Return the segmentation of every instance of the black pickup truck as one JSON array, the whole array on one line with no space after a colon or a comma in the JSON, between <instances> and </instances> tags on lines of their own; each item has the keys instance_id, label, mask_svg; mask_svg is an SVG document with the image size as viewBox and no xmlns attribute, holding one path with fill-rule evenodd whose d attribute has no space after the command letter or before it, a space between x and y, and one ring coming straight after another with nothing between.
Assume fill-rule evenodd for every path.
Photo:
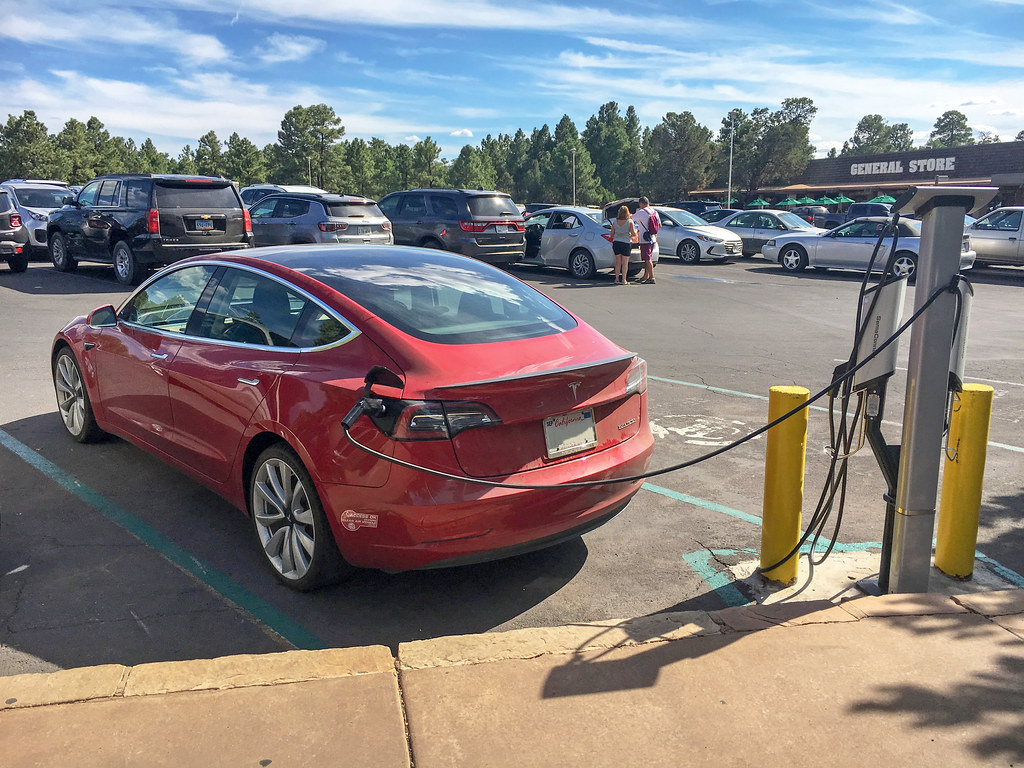
<instances>
[{"instance_id":1,"label":"black pickup truck","mask_svg":"<svg viewBox=\"0 0 1024 768\"><path fill-rule=\"evenodd\" d=\"M813 223L816 226L828 229L832 229L846 222L857 218L871 216L880 216L889 217L891 205L884 203L860 202L850 204L849 208L843 213L830 213L822 215L815 215Z\"/></svg>"}]
</instances>

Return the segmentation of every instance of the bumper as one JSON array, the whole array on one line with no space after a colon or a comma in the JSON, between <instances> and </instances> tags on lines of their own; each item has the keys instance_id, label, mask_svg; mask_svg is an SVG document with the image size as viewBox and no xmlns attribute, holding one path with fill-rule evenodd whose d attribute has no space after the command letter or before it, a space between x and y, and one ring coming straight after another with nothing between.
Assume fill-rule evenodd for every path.
<instances>
[{"instance_id":1,"label":"bumper","mask_svg":"<svg viewBox=\"0 0 1024 768\"><path fill-rule=\"evenodd\" d=\"M459 237L450 242L449 249L460 254L474 258L487 263L496 264L506 264L513 263L523 260L525 253L525 238L517 243L489 244L480 244L475 238Z\"/></svg>"},{"instance_id":2,"label":"bumper","mask_svg":"<svg viewBox=\"0 0 1024 768\"><path fill-rule=\"evenodd\" d=\"M707 245L706 256L710 259L723 259L742 256L742 245L739 241L733 244L725 243L713 243Z\"/></svg>"},{"instance_id":3,"label":"bumper","mask_svg":"<svg viewBox=\"0 0 1024 768\"><path fill-rule=\"evenodd\" d=\"M213 243L206 245L170 245L145 241L133 243L133 250L138 261L143 264L164 265L195 256L202 256L248 248L252 247L251 242L224 243Z\"/></svg>"}]
</instances>

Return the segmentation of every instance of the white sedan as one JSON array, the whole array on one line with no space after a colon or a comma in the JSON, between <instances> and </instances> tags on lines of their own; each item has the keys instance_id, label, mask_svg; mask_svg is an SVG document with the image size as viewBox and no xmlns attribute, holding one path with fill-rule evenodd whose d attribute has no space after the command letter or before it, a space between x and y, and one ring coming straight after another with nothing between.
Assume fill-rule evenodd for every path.
<instances>
[{"instance_id":1,"label":"white sedan","mask_svg":"<svg viewBox=\"0 0 1024 768\"><path fill-rule=\"evenodd\" d=\"M831 268L851 269L863 272L867 269L877 240L888 220L883 217L866 217L853 220L822 234L815 233L782 235L766 242L761 251L767 260L778 263L786 272L797 273L809 266L820 269ZM895 275L913 279L916 272L920 245L921 221L900 219L894 268ZM881 272L885 266L893 241L891 232L886 237L871 268L873 272ZM964 234L961 246L961 269L969 269L974 265L975 253L970 248L970 238Z\"/></svg>"},{"instance_id":2,"label":"white sedan","mask_svg":"<svg viewBox=\"0 0 1024 768\"><path fill-rule=\"evenodd\" d=\"M708 260L722 260L742 255L742 240L735 232L711 224L685 210L668 207L656 207L662 225L657 235L659 254L663 256L672 255L678 257L685 264L696 264L703 259Z\"/></svg>"}]
</instances>

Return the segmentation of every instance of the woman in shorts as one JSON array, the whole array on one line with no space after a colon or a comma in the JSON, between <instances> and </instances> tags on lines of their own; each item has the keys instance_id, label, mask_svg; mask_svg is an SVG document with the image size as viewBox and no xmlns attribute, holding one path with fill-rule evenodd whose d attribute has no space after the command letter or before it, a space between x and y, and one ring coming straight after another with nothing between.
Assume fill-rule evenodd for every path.
<instances>
[{"instance_id":1,"label":"woman in shorts","mask_svg":"<svg viewBox=\"0 0 1024 768\"><path fill-rule=\"evenodd\" d=\"M628 264L633 243L639 239L636 224L630 216L630 211L626 205L621 205L618 210L617 216L612 222L612 245L615 256L615 285L627 285Z\"/></svg>"}]
</instances>

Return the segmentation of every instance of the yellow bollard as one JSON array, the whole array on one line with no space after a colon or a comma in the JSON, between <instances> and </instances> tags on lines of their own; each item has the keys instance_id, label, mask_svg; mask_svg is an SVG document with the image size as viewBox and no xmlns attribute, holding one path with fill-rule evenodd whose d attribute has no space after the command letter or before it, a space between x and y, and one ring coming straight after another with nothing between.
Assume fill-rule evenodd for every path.
<instances>
[{"instance_id":1,"label":"yellow bollard","mask_svg":"<svg viewBox=\"0 0 1024 768\"><path fill-rule=\"evenodd\" d=\"M763 569L781 560L798 544L800 533L808 417L808 409L803 409L768 431L767 437L760 565ZM770 388L769 405L769 422L777 419L809 399L809 389L795 386L776 386ZM795 556L783 564L763 574L767 579L785 584L792 584L798 576L798 558Z\"/></svg>"},{"instance_id":2,"label":"yellow bollard","mask_svg":"<svg viewBox=\"0 0 1024 768\"><path fill-rule=\"evenodd\" d=\"M968 578L973 574L989 428L994 390L991 386L966 383L954 402L947 447L937 531L935 566L948 575L959 578Z\"/></svg>"}]
</instances>

